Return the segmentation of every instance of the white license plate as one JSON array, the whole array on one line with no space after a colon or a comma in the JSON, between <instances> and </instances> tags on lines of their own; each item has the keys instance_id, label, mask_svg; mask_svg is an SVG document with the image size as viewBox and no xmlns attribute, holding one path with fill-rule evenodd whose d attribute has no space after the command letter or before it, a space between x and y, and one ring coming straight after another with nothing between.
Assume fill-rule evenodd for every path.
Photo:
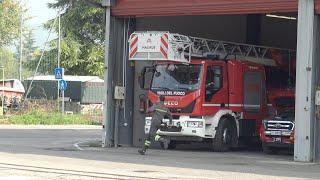
<instances>
[{"instance_id":1,"label":"white license plate","mask_svg":"<svg viewBox=\"0 0 320 180\"><path fill-rule=\"evenodd\" d=\"M199 126L199 122L188 122L188 127L194 128L198 128Z\"/></svg>"},{"instance_id":2,"label":"white license plate","mask_svg":"<svg viewBox=\"0 0 320 180\"><path fill-rule=\"evenodd\" d=\"M273 137L273 142L281 142L281 137L275 137L274 139Z\"/></svg>"},{"instance_id":3,"label":"white license plate","mask_svg":"<svg viewBox=\"0 0 320 180\"><path fill-rule=\"evenodd\" d=\"M274 136L281 136L281 131L271 131L270 134Z\"/></svg>"}]
</instances>

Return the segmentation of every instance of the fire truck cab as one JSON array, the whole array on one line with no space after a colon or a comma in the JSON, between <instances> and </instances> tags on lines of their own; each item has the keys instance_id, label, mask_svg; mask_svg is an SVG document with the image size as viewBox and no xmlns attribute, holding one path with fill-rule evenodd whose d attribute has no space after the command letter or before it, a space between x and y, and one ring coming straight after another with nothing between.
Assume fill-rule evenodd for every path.
<instances>
[{"instance_id":1,"label":"fire truck cab","mask_svg":"<svg viewBox=\"0 0 320 180\"><path fill-rule=\"evenodd\" d=\"M265 84L265 76L263 66L252 63L235 60L229 60L227 61L198 59L187 65L176 63L159 63L154 66L154 72L148 96L150 105L157 102L160 95L165 96L165 104L170 110L173 115L173 124L174 128L167 127L159 129L158 134L168 137L172 141L202 141L208 139L214 139L215 150L221 150L237 145L237 139L241 136L257 136L261 121L257 121L265 117L267 110ZM146 131L148 131L151 122L151 117L146 117ZM164 119L163 122L168 122L168 119Z\"/></svg>"}]
</instances>

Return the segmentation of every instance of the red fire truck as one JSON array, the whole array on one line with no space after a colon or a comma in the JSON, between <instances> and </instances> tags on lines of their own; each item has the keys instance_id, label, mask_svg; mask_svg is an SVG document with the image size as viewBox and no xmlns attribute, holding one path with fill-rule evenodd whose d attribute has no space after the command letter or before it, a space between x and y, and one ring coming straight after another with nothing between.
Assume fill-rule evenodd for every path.
<instances>
[{"instance_id":1,"label":"red fire truck","mask_svg":"<svg viewBox=\"0 0 320 180\"><path fill-rule=\"evenodd\" d=\"M238 146L240 137L259 137L259 130L262 124L262 120L268 116L267 108L266 81L265 66L275 66L276 62L272 57L275 48L227 42L187 36L165 32L135 32L130 36L129 43L129 60L141 61L145 60L154 61L153 67L145 67L141 73L140 82L141 87L148 90L148 107L156 102L161 94L165 97L165 105L169 108L173 115L173 125L165 125L161 126L157 133L169 139L169 147L174 148L176 143L183 143L193 141L198 141L211 142L212 146L215 151L226 151L233 147ZM148 133L151 121L151 117L146 117L145 130ZM280 52L288 51L281 49L275 49ZM163 122L168 124L168 119L164 119Z\"/></svg>"},{"instance_id":2,"label":"red fire truck","mask_svg":"<svg viewBox=\"0 0 320 180\"><path fill-rule=\"evenodd\" d=\"M294 129L295 125L294 121L295 111L295 92L293 88L287 88L285 89L275 89L269 90L268 97L269 106L270 110L269 117L263 120L263 125L260 130L260 136L262 144L263 151L268 154L275 153L279 150L285 148L293 149L294 141Z\"/></svg>"}]
</instances>

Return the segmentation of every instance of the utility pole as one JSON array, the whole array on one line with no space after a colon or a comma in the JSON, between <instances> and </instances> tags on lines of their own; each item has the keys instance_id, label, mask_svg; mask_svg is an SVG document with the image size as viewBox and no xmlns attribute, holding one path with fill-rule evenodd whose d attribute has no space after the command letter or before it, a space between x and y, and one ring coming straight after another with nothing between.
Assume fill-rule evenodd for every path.
<instances>
[{"instance_id":1,"label":"utility pole","mask_svg":"<svg viewBox=\"0 0 320 180\"><path fill-rule=\"evenodd\" d=\"M1 111L2 116L4 116L4 103L5 103L4 99L5 95L4 90L5 86L5 82L4 78L5 80L5 75L4 70L5 72L5 67L4 66L0 66L0 69L2 69L2 98L1 96L2 102L1 101L2 105L2 110L1 108L2 113Z\"/></svg>"},{"instance_id":2,"label":"utility pole","mask_svg":"<svg viewBox=\"0 0 320 180\"><path fill-rule=\"evenodd\" d=\"M60 62L61 46L60 48L61 44L61 39L60 39L61 37L60 32L61 34L60 30L61 32L61 25L60 12L59 10L58 19L58 48L57 46L58 50L57 58L58 62L58 68L60 68ZM60 102L60 88L59 79L57 82L57 88L58 86L57 93L58 109L59 112ZM62 112L64 111L62 108ZM64 93L63 91L62 93Z\"/></svg>"},{"instance_id":3,"label":"utility pole","mask_svg":"<svg viewBox=\"0 0 320 180\"><path fill-rule=\"evenodd\" d=\"M22 81L22 67L23 51L23 10L22 5L21 3L20 10L20 53L19 68L19 80Z\"/></svg>"}]
</instances>

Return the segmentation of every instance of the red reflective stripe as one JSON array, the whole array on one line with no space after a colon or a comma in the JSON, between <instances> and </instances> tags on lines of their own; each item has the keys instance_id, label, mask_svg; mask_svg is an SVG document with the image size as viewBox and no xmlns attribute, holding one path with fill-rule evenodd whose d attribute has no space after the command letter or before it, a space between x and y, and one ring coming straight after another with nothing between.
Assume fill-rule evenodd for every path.
<instances>
[{"instance_id":1,"label":"red reflective stripe","mask_svg":"<svg viewBox=\"0 0 320 180\"><path fill-rule=\"evenodd\" d=\"M168 50L168 42L167 41L162 38L164 37L161 37L161 42Z\"/></svg>"},{"instance_id":2,"label":"red reflective stripe","mask_svg":"<svg viewBox=\"0 0 320 180\"><path fill-rule=\"evenodd\" d=\"M136 37L131 38L135 40L132 40L134 41L130 43L130 48L132 48L136 45L138 41L138 37L134 36ZM134 38L135 38L136 39L134 39Z\"/></svg>"},{"instance_id":3,"label":"red reflective stripe","mask_svg":"<svg viewBox=\"0 0 320 180\"><path fill-rule=\"evenodd\" d=\"M136 48L132 50L130 54L130 58L133 58L135 55L138 49L137 46Z\"/></svg>"},{"instance_id":4,"label":"red reflective stripe","mask_svg":"<svg viewBox=\"0 0 320 180\"><path fill-rule=\"evenodd\" d=\"M161 46L160 49L160 50L162 54L165 58L168 58L167 53Z\"/></svg>"},{"instance_id":5,"label":"red reflective stripe","mask_svg":"<svg viewBox=\"0 0 320 180\"><path fill-rule=\"evenodd\" d=\"M167 59L168 57L167 51L168 49L168 34L163 34L161 37L161 44L160 49L161 53L164 57L165 58Z\"/></svg>"}]
</instances>

